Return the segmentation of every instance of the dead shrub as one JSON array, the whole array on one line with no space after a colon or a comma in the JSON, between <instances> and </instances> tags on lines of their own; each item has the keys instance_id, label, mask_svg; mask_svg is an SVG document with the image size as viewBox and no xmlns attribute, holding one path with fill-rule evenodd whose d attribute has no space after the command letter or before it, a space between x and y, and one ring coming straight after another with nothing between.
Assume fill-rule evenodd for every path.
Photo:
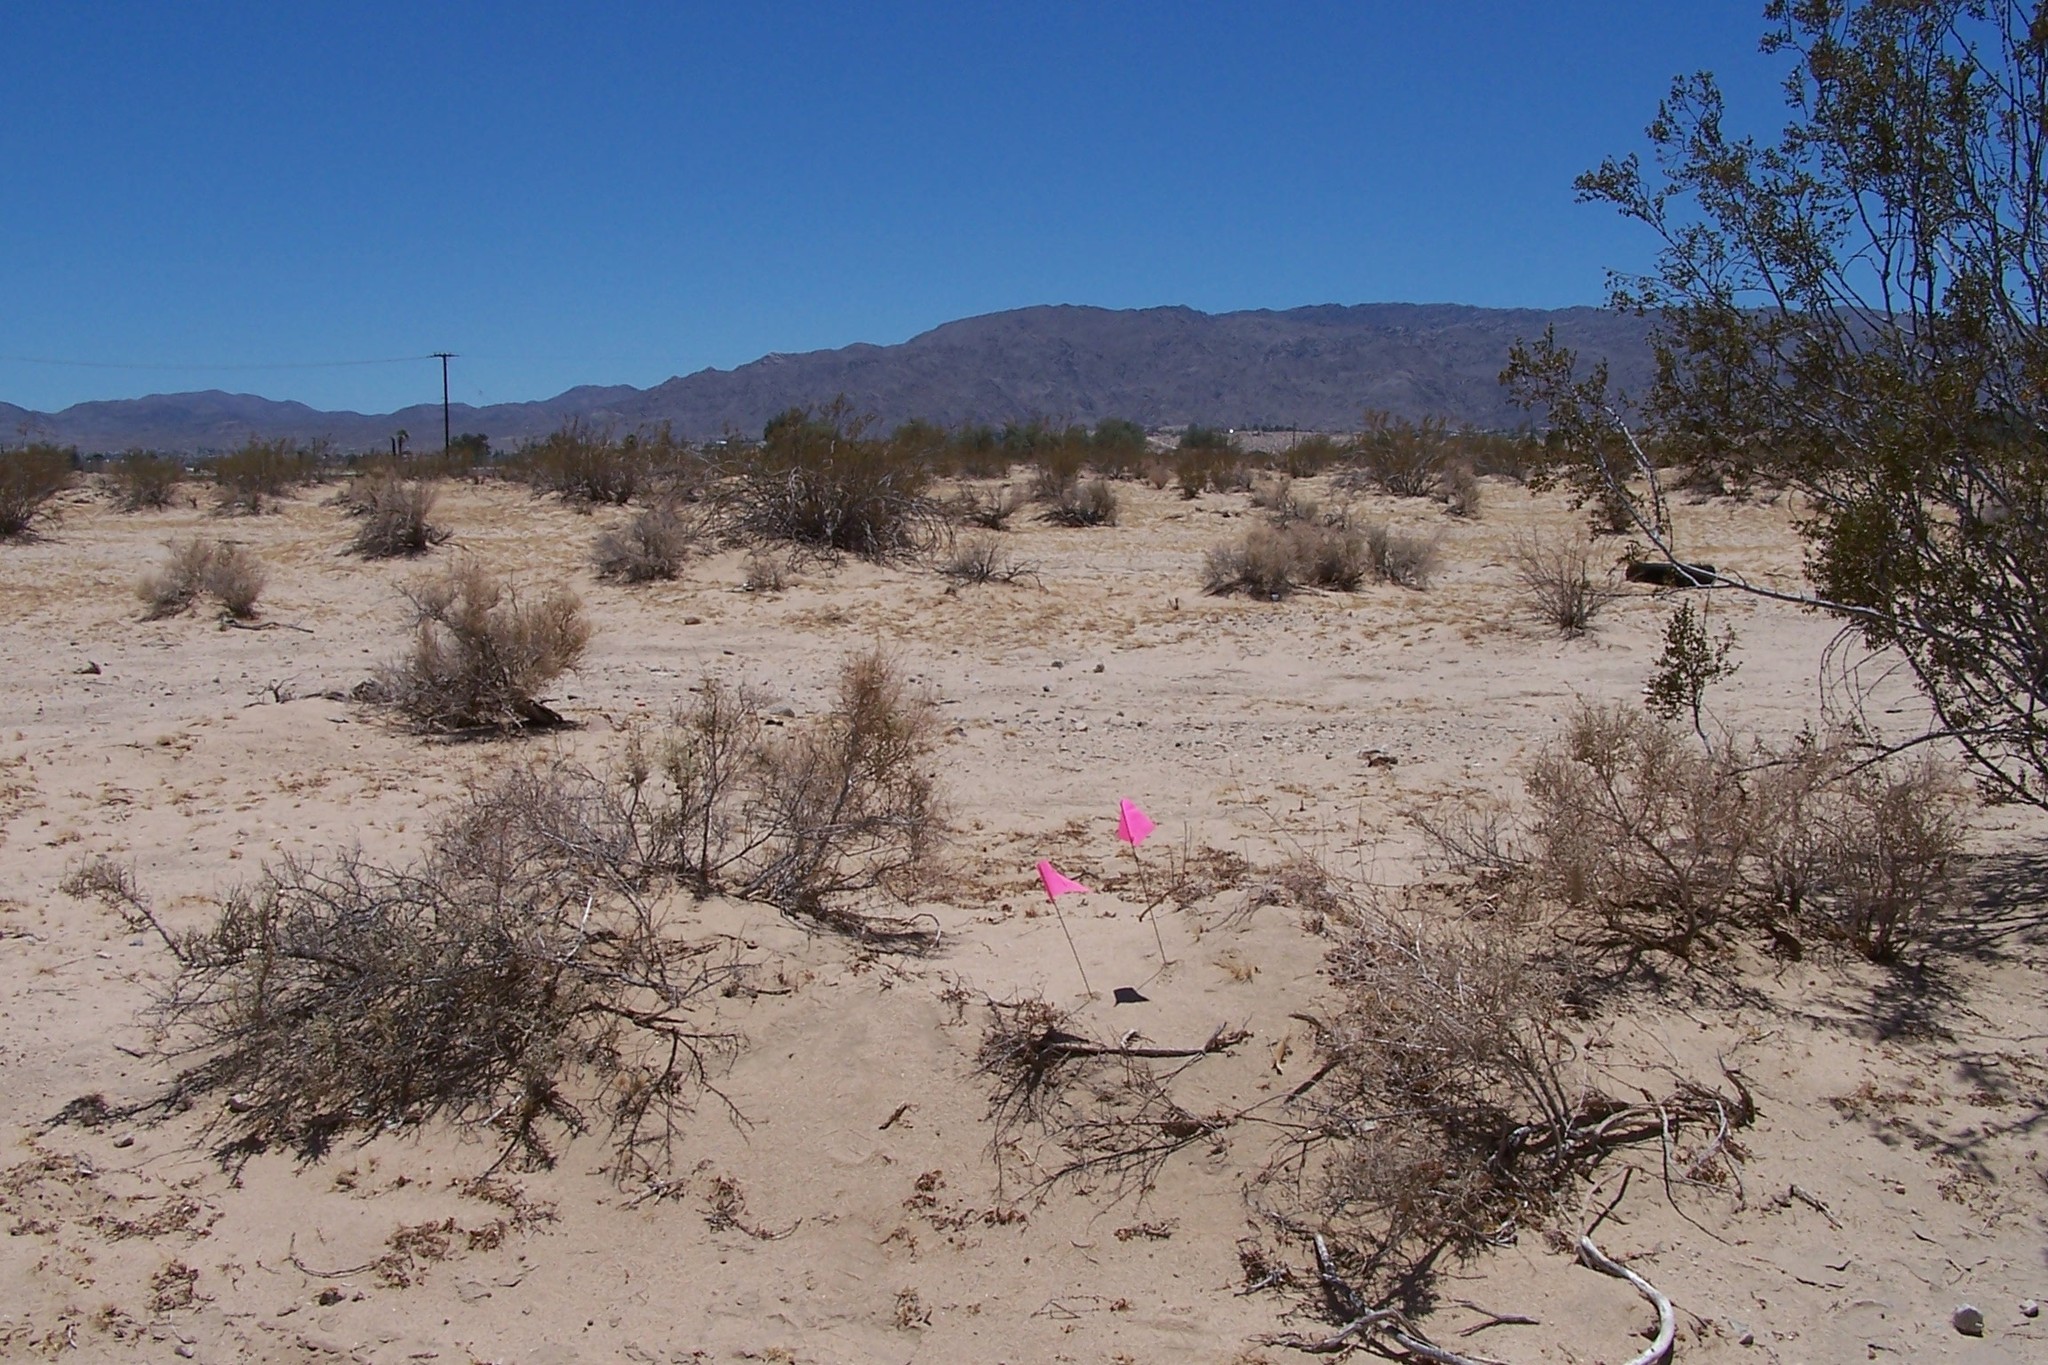
<instances>
[{"instance_id":1,"label":"dead shrub","mask_svg":"<svg viewBox=\"0 0 2048 1365\"><path fill-rule=\"evenodd\" d=\"M1480 516L1482 505L1482 486L1471 465L1458 462L1444 469L1433 493L1451 515L1474 521Z\"/></svg>"},{"instance_id":2,"label":"dead shrub","mask_svg":"<svg viewBox=\"0 0 2048 1365\"><path fill-rule=\"evenodd\" d=\"M229 541L190 538L168 542L166 561L158 570L145 576L137 586L137 594L146 605L145 619L159 619L179 614L191 608L202 594L214 596L224 611L239 620L254 616L256 603L267 580L266 570L252 552Z\"/></svg>"},{"instance_id":3,"label":"dead shrub","mask_svg":"<svg viewBox=\"0 0 2048 1365\"><path fill-rule=\"evenodd\" d=\"M1120 520L1121 499L1114 485L1103 477L1084 481L1071 481L1061 486L1051 499L1051 505L1039 516L1042 521L1068 527L1116 526Z\"/></svg>"},{"instance_id":4,"label":"dead shrub","mask_svg":"<svg viewBox=\"0 0 2048 1365\"><path fill-rule=\"evenodd\" d=\"M252 439L241 449L208 462L207 468L214 480L216 510L222 514L259 514L270 503L289 495L294 489L319 477L323 451L317 447L302 446L288 439L264 441Z\"/></svg>"},{"instance_id":5,"label":"dead shrub","mask_svg":"<svg viewBox=\"0 0 2048 1365\"><path fill-rule=\"evenodd\" d=\"M417 635L410 655L381 669L380 680L388 700L417 725L432 730L508 729L560 724L562 718L538 698L544 685L577 665L590 639L590 629L576 594L559 586L528 602L475 561L465 561L405 589Z\"/></svg>"},{"instance_id":6,"label":"dead shrub","mask_svg":"<svg viewBox=\"0 0 2048 1365\"><path fill-rule=\"evenodd\" d=\"M174 504L185 473L183 464L176 459L135 449L112 461L108 468L108 479L117 504L124 511L162 510Z\"/></svg>"},{"instance_id":7,"label":"dead shrub","mask_svg":"<svg viewBox=\"0 0 2048 1365\"><path fill-rule=\"evenodd\" d=\"M1594 577L1595 551L1589 538L1581 534L1568 539L1518 535L1510 553L1521 602L1526 609L1569 639L1588 631L1595 616L1616 596L1611 568L1599 578Z\"/></svg>"},{"instance_id":8,"label":"dead shrub","mask_svg":"<svg viewBox=\"0 0 2048 1365\"><path fill-rule=\"evenodd\" d=\"M226 898L211 926L175 941L181 969L157 1010L186 1067L175 1084L175 1098L228 1095L215 1121L230 1159L278 1146L315 1158L348 1132L368 1137L390 1127L444 1118L488 1128L510 1158L531 1166L551 1163L556 1133L583 1133L599 1115L611 1131L617 1176L664 1164L677 1119L737 1039L686 1019L689 1002L729 983L739 968L687 943L630 888L572 850L524 848L520 858L481 859L449 828L421 861L406 867L383 866L350 852L312 863L288 859Z\"/></svg>"},{"instance_id":9,"label":"dead shrub","mask_svg":"<svg viewBox=\"0 0 2048 1365\"><path fill-rule=\"evenodd\" d=\"M1283 474L1255 484L1250 495L1252 507L1269 512L1274 525L1285 526L1299 522L1314 522L1320 520L1320 505L1297 491L1292 477Z\"/></svg>"},{"instance_id":10,"label":"dead shrub","mask_svg":"<svg viewBox=\"0 0 2048 1365\"><path fill-rule=\"evenodd\" d=\"M346 508L359 518L359 524L348 551L366 559L415 557L448 540L453 532L430 521L438 496L436 488L425 482L374 474L361 477L351 489Z\"/></svg>"},{"instance_id":11,"label":"dead shrub","mask_svg":"<svg viewBox=\"0 0 2048 1365\"><path fill-rule=\"evenodd\" d=\"M749 553L743 565L743 589L752 592L781 592L787 589L790 581L788 561L785 557L765 549L757 549Z\"/></svg>"},{"instance_id":12,"label":"dead shrub","mask_svg":"<svg viewBox=\"0 0 2048 1365\"><path fill-rule=\"evenodd\" d=\"M1027 500L1021 491L1010 485L986 493L971 487L962 488L948 506L949 514L962 523L993 531L1007 530L1012 519L1026 504Z\"/></svg>"},{"instance_id":13,"label":"dead shrub","mask_svg":"<svg viewBox=\"0 0 2048 1365\"><path fill-rule=\"evenodd\" d=\"M1366 525L1363 532L1366 559L1376 577L1383 581L1417 590L1426 588L1440 560L1440 539L1434 535L1422 535L1396 529L1383 522L1373 522Z\"/></svg>"},{"instance_id":14,"label":"dead shrub","mask_svg":"<svg viewBox=\"0 0 2048 1365\"><path fill-rule=\"evenodd\" d=\"M73 451L47 444L33 444L16 450L0 451L0 540L29 537L33 523L51 498L71 485L73 477Z\"/></svg>"},{"instance_id":15,"label":"dead shrub","mask_svg":"<svg viewBox=\"0 0 2048 1365\"><path fill-rule=\"evenodd\" d=\"M958 583L981 585L993 582L1014 583L1025 577L1036 577L1035 570L1017 561L1000 539L990 534L980 534L957 541L938 567L942 575Z\"/></svg>"},{"instance_id":16,"label":"dead shrub","mask_svg":"<svg viewBox=\"0 0 2048 1365\"><path fill-rule=\"evenodd\" d=\"M1290 526L1289 535L1294 551L1298 574L1305 583L1317 587L1342 591L1355 591L1375 564L1368 538L1347 527L1303 521Z\"/></svg>"},{"instance_id":17,"label":"dead shrub","mask_svg":"<svg viewBox=\"0 0 2048 1365\"><path fill-rule=\"evenodd\" d=\"M625 526L600 532L593 545L592 558L598 578L634 583L675 579L689 554L698 529L671 501L665 500L636 514Z\"/></svg>"}]
</instances>

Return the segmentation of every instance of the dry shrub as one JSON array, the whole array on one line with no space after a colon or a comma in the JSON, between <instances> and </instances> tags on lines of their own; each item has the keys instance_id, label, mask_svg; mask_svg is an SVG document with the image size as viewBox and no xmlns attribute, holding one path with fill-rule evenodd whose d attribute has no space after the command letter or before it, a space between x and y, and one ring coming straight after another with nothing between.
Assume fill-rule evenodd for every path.
<instances>
[{"instance_id":1,"label":"dry shrub","mask_svg":"<svg viewBox=\"0 0 2048 1365\"><path fill-rule=\"evenodd\" d=\"M675 579L689 554L698 531L671 500L665 500L636 514L624 527L605 530L595 538L591 557L598 577L633 583Z\"/></svg>"},{"instance_id":2,"label":"dry shrub","mask_svg":"<svg viewBox=\"0 0 2048 1365\"><path fill-rule=\"evenodd\" d=\"M941 575L960 583L981 584L996 582L1013 583L1024 577L1036 577L1035 570L1017 561L999 537L985 533L962 539L955 543L939 566Z\"/></svg>"},{"instance_id":3,"label":"dry shrub","mask_svg":"<svg viewBox=\"0 0 2048 1365\"><path fill-rule=\"evenodd\" d=\"M137 585L137 594L146 604L146 620L175 616L189 609L203 593L215 597L224 611L239 620L251 617L268 577L260 561L249 550L228 541L191 538L167 542L166 562Z\"/></svg>"},{"instance_id":4,"label":"dry shrub","mask_svg":"<svg viewBox=\"0 0 2048 1365\"><path fill-rule=\"evenodd\" d=\"M176 459L139 450L125 453L108 466L108 478L118 506L125 511L160 510L172 506L177 498L177 491L184 478L184 465Z\"/></svg>"},{"instance_id":5,"label":"dry shrub","mask_svg":"<svg viewBox=\"0 0 2048 1365\"><path fill-rule=\"evenodd\" d=\"M417 634L411 654L381 669L380 681L389 700L418 725L431 730L509 729L561 723L561 717L538 699L541 688L577 665L590 638L590 629L576 594L559 586L528 602L472 560L406 588Z\"/></svg>"},{"instance_id":6,"label":"dry shrub","mask_svg":"<svg viewBox=\"0 0 2048 1365\"><path fill-rule=\"evenodd\" d=\"M1356 590L1371 566L1365 538L1350 529L1310 522L1296 522L1281 528L1254 525L1238 545L1212 548L1205 558L1205 591L1213 596L1237 592L1277 600L1305 585L1344 591Z\"/></svg>"},{"instance_id":7,"label":"dry shrub","mask_svg":"<svg viewBox=\"0 0 2048 1365\"><path fill-rule=\"evenodd\" d=\"M1590 539L1584 533L1565 540L1540 536L1517 536L1510 554L1520 599L1525 608L1569 639L1585 632L1601 609L1617 594L1611 569L1596 579L1592 570L1597 558Z\"/></svg>"},{"instance_id":8,"label":"dry shrub","mask_svg":"<svg viewBox=\"0 0 2048 1365\"><path fill-rule=\"evenodd\" d=\"M1006 530L1017 512L1028 502L1023 493L1011 485L1005 485L998 489L987 493L971 487L962 488L948 506L948 513L960 522L993 531Z\"/></svg>"},{"instance_id":9,"label":"dry shrub","mask_svg":"<svg viewBox=\"0 0 2048 1365\"><path fill-rule=\"evenodd\" d=\"M1470 465L1459 462L1444 469L1433 493L1451 515L1467 519L1476 519L1480 516L1482 504L1482 487L1476 474Z\"/></svg>"},{"instance_id":10,"label":"dry shrub","mask_svg":"<svg viewBox=\"0 0 2048 1365\"><path fill-rule=\"evenodd\" d=\"M882 655L856 654L843 664L830 708L787 732L763 727L755 697L715 678L703 681L690 704L657 730L637 733L618 772L602 775L562 766L513 774L497 787L474 796L465 824L505 858L522 849L574 848L634 886L663 879L765 902L868 936L916 935L911 927L864 913L876 894L907 901L936 877L944 820L928 770L932 711Z\"/></svg>"},{"instance_id":11,"label":"dry shrub","mask_svg":"<svg viewBox=\"0 0 2048 1365\"><path fill-rule=\"evenodd\" d=\"M1061 485L1050 499L1051 505L1039 516L1042 521L1069 527L1116 526L1120 520L1121 499L1114 485L1104 478L1095 478L1085 481L1071 480Z\"/></svg>"},{"instance_id":12,"label":"dry shrub","mask_svg":"<svg viewBox=\"0 0 2048 1365\"><path fill-rule=\"evenodd\" d=\"M365 559L415 557L446 541L453 532L430 521L439 493L427 482L374 474L361 477L349 491L343 506L361 521L348 549Z\"/></svg>"},{"instance_id":13,"label":"dry shrub","mask_svg":"<svg viewBox=\"0 0 2048 1365\"><path fill-rule=\"evenodd\" d=\"M1321 1131L1303 1193L1318 1222L1330 1227L1359 1260L1353 1282L1373 1297L1409 1287L1444 1251L1469 1255L1506 1228L1539 1222L1593 1153L1579 1138L1588 1123L1619 1107L1594 1093L1560 1006L1570 991L1570 972L1529 952L1527 939L1496 920L1460 918L1437 905L1429 910L1366 907L1329 954L1337 1005L1318 1029L1321 1078L1297 1102Z\"/></svg>"},{"instance_id":14,"label":"dry shrub","mask_svg":"<svg viewBox=\"0 0 2048 1365\"><path fill-rule=\"evenodd\" d=\"M1779 752L1726 740L1710 750L1634 707L1587 707L1574 716L1562 740L1541 750L1524 777L1532 809L1533 869L1548 892L1575 909L1592 914L1611 938L1632 948L1688 953L1705 937L1743 927L1764 927L1783 939L1780 919L1840 941L1877 960L1888 960L1951 892L1951 869L1962 845L1961 793L1949 768L1932 758L1872 760L1842 736L1803 740Z\"/></svg>"},{"instance_id":15,"label":"dry shrub","mask_svg":"<svg viewBox=\"0 0 2048 1365\"><path fill-rule=\"evenodd\" d=\"M216 510L223 514L259 514L269 503L289 495L296 488L319 477L322 453L317 447L303 447L287 438L266 442L252 439L243 448L209 462L208 468L215 482Z\"/></svg>"},{"instance_id":16,"label":"dry shrub","mask_svg":"<svg viewBox=\"0 0 2048 1365\"><path fill-rule=\"evenodd\" d=\"M37 444L10 451L0 451L0 539L27 538L33 523L48 501L71 484L73 476L72 451L46 444Z\"/></svg>"},{"instance_id":17,"label":"dry shrub","mask_svg":"<svg viewBox=\"0 0 2048 1365\"><path fill-rule=\"evenodd\" d=\"M1213 547L1205 557L1205 592L1213 596L1238 592L1275 601L1295 591L1299 584L1296 574L1298 566L1293 538L1284 531L1262 525L1249 528L1240 544Z\"/></svg>"},{"instance_id":18,"label":"dry shrub","mask_svg":"<svg viewBox=\"0 0 2048 1365\"><path fill-rule=\"evenodd\" d=\"M1293 478L1284 474L1255 483L1250 496L1252 507L1269 512L1274 525L1284 526L1297 522L1314 522L1321 519L1320 504L1295 490Z\"/></svg>"},{"instance_id":19,"label":"dry shrub","mask_svg":"<svg viewBox=\"0 0 2048 1365\"><path fill-rule=\"evenodd\" d=\"M1418 590L1426 588L1440 560L1440 539L1434 535L1422 535L1395 529L1382 522L1367 523L1363 531L1366 559L1376 577L1383 581Z\"/></svg>"},{"instance_id":20,"label":"dry shrub","mask_svg":"<svg viewBox=\"0 0 2048 1365\"><path fill-rule=\"evenodd\" d=\"M592 1126L592 1107L611 1128L618 1176L664 1163L680 1112L706 1080L707 1065L734 1049L735 1039L683 1018L690 1001L728 983L736 968L687 943L629 887L577 848L502 845L459 823L443 829L424 858L410 867L383 866L350 852L317 862L286 860L226 899L214 924L174 943L182 968L158 1009L189 1064L176 1083L178 1096L228 1095L216 1121L226 1134L223 1156L243 1156L278 1145L313 1158L351 1131L367 1139L388 1127L445 1118L487 1127L509 1157L535 1166L552 1161L554 1133L576 1134Z\"/></svg>"},{"instance_id":21,"label":"dry shrub","mask_svg":"<svg viewBox=\"0 0 2048 1365\"><path fill-rule=\"evenodd\" d=\"M752 592L782 592L789 586L789 564L785 557L765 549L756 549L748 554L743 565L743 588Z\"/></svg>"}]
</instances>

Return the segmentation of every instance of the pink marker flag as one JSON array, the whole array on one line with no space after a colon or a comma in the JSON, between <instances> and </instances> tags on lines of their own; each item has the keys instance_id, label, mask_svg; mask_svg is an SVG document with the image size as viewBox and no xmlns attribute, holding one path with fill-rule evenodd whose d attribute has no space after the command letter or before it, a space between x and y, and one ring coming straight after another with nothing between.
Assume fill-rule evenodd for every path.
<instances>
[{"instance_id":1,"label":"pink marker flag","mask_svg":"<svg viewBox=\"0 0 2048 1365\"><path fill-rule=\"evenodd\" d=\"M1116 838L1136 848L1156 829L1154 823L1138 805L1126 798L1120 801L1120 807Z\"/></svg>"},{"instance_id":2,"label":"pink marker flag","mask_svg":"<svg viewBox=\"0 0 2048 1365\"><path fill-rule=\"evenodd\" d=\"M1072 893L1092 894L1090 888L1066 876L1057 870L1050 861L1040 861L1037 866L1049 898L1056 900L1059 895Z\"/></svg>"}]
</instances>

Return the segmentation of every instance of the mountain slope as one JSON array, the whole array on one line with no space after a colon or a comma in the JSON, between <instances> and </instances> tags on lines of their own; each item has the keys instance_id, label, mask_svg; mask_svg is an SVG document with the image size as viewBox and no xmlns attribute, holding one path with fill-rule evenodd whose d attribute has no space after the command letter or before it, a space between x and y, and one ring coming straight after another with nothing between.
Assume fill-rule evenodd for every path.
<instances>
[{"instance_id":1,"label":"mountain slope","mask_svg":"<svg viewBox=\"0 0 2048 1365\"><path fill-rule=\"evenodd\" d=\"M1180 307L1120 311L1078 306L1033 307L950 322L891 347L865 344L794 355L772 354L732 370L707 369L644 389L585 385L546 401L452 409L456 430L485 432L501 448L545 433L573 416L627 430L668 421L679 435L701 440L732 430L756 433L769 417L791 406L825 403L840 393L888 426L915 416L950 425L1041 417L1086 422L1119 415L1150 425L1286 426L1331 430L1353 428L1367 408L1499 428L1520 421L1496 380L1512 342L1554 328L1561 342L1608 361L1622 388L1640 387L1649 374L1645 321L1597 309L1499 310L1452 305L1370 304L1208 314ZM439 407L428 403L381 415L317 411L302 404L213 391L81 404L53 414L24 414L37 436L95 451L132 447L198 451L232 447L251 436L328 439L344 450L380 448L402 427L422 450L438 445Z\"/></svg>"}]
</instances>

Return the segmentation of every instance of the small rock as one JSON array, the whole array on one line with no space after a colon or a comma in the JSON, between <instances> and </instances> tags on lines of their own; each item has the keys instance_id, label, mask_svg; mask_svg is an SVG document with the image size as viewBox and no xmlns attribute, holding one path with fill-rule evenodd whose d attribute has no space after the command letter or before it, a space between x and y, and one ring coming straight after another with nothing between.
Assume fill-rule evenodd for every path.
<instances>
[{"instance_id":1,"label":"small rock","mask_svg":"<svg viewBox=\"0 0 2048 1365\"><path fill-rule=\"evenodd\" d=\"M691 615L686 615L681 623L687 626L701 624L703 619L699 616Z\"/></svg>"},{"instance_id":2,"label":"small rock","mask_svg":"<svg viewBox=\"0 0 2048 1365\"><path fill-rule=\"evenodd\" d=\"M1984 1318L1982 1312L1972 1305L1965 1304L1958 1307L1951 1316L1951 1326L1959 1333L1967 1336L1978 1337L1984 1335Z\"/></svg>"},{"instance_id":3,"label":"small rock","mask_svg":"<svg viewBox=\"0 0 2048 1365\"><path fill-rule=\"evenodd\" d=\"M1056 659L1052 661L1051 667L1055 669L1064 669L1064 661Z\"/></svg>"},{"instance_id":4,"label":"small rock","mask_svg":"<svg viewBox=\"0 0 2048 1365\"><path fill-rule=\"evenodd\" d=\"M180 1358L187 1359L195 1358L197 1353L195 1346L188 1344L180 1344L174 1350L174 1354Z\"/></svg>"},{"instance_id":5,"label":"small rock","mask_svg":"<svg viewBox=\"0 0 2048 1365\"><path fill-rule=\"evenodd\" d=\"M783 706L774 709L772 713L775 716L786 719L794 719L796 714L792 707Z\"/></svg>"},{"instance_id":6,"label":"small rock","mask_svg":"<svg viewBox=\"0 0 2048 1365\"><path fill-rule=\"evenodd\" d=\"M1746 1323L1732 1318L1727 1320L1726 1327L1728 1335L1740 1345L1746 1347L1754 1345L1755 1340L1753 1332Z\"/></svg>"},{"instance_id":7,"label":"small rock","mask_svg":"<svg viewBox=\"0 0 2048 1365\"><path fill-rule=\"evenodd\" d=\"M118 1149L125 1149L134 1146L135 1139L132 1135L124 1134L114 1140L113 1146Z\"/></svg>"},{"instance_id":8,"label":"small rock","mask_svg":"<svg viewBox=\"0 0 2048 1365\"><path fill-rule=\"evenodd\" d=\"M1097 663L1092 670L1093 673L1100 674L1105 671L1105 665L1101 663Z\"/></svg>"},{"instance_id":9,"label":"small rock","mask_svg":"<svg viewBox=\"0 0 2048 1365\"><path fill-rule=\"evenodd\" d=\"M2027 1299L2020 1302L2018 1306L2022 1316L2030 1319L2039 1316L2040 1307L2037 1301L2032 1299Z\"/></svg>"}]
</instances>

